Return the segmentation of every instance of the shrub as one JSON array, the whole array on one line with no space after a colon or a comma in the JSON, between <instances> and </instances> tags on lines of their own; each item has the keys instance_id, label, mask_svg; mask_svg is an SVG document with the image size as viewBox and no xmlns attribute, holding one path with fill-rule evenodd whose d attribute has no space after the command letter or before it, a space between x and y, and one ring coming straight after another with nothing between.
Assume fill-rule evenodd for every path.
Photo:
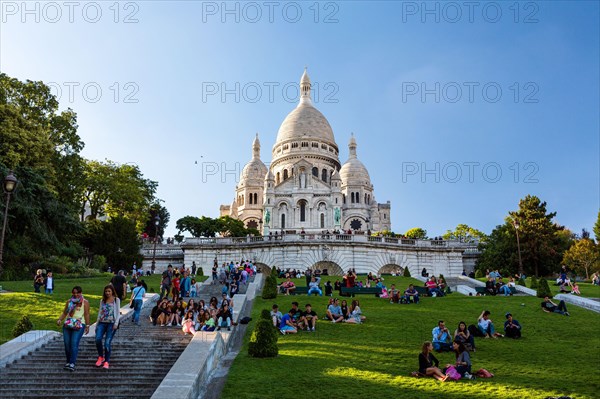
<instances>
[{"instance_id":1,"label":"shrub","mask_svg":"<svg viewBox=\"0 0 600 399\"><path fill-rule=\"evenodd\" d=\"M538 287L538 281L535 275L531 277L530 288L535 289L539 288Z\"/></svg>"},{"instance_id":2,"label":"shrub","mask_svg":"<svg viewBox=\"0 0 600 399\"><path fill-rule=\"evenodd\" d=\"M23 315L19 321L15 324L15 326L12 331L13 337L17 337L33 329L33 325L29 319L27 315Z\"/></svg>"},{"instance_id":3,"label":"shrub","mask_svg":"<svg viewBox=\"0 0 600 399\"><path fill-rule=\"evenodd\" d=\"M404 269L403 276L406 277L411 277L411 274L408 267L405 267Z\"/></svg>"},{"instance_id":4,"label":"shrub","mask_svg":"<svg viewBox=\"0 0 600 399\"><path fill-rule=\"evenodd\" d=\"M525 279L521 278L520 278L517 283L518 285L526 287L526 284Z\"/></svg>"},{"instance_id":5,"label":"shrub","mask_svg":"<svg viewBox=\"0 0 600 399\"><path fill-rule=\"evenodd\" d=\"M267 309L262 309L260 317L260 319L272 320L271 317L270 311Z\"/></svg>"},{"instance_id":6,"label":"shrub","mask_svg":"<svg viewBox=\"0 0 600 399\"><path fill-rule=\"evenodd\" d=\"M196 274L198 276L204 276L203 272L203 268L202 267L198 267Z\"/></svg>"},{"instance_id":7,"label":"shrub","mask_svg":"<svg viewBox=\"0 0 600 399\"><path fill-rule=\"evenodd\" d=\"M102 271L106 269L106 257L102 255L95 255L92 260L90 267L90 268Z\"/></svg>"},{"instance_id":8,"label":"shrub","mask_svg":"<svg viewBox=\"0 0 600 399\"><path fill-rule=\"evenodd\" d=\"M479 278L483 277L482 273L480 269L477 269L475 273L475 278Z\"/></svg>"},{"instance_id":9,"label":"shrub","mask_svg":"<svg viewBox=\"0 0 600 399\"><path fill-rule=\"evenodd\" d=\"M452 292L451 288L448 286L447 285L445 292L447 294L451 294Z\"/></svg>"},{"instance_id":10,"label":"shrub","mask_svg":"<svg viewBox=\"0 0 600 399\"><path fill-rule=\"evenodd\" d=\"M264 299L273 299L277 297L277 282L276 278L270 275L266 278L265 284L263 288L262 297Z\"/></svg>"},{"instance_id":11,"label":"shrub","mask_svg":"<svg viewBox=\"0 0 600 399\"><path fill-rule=\"evenodd\" d=\"M277 270L277 269L274 265L271 269L271 271L270 275L274 277L274 278L278 278L279 276Z\"/></svg>"},{"instance_id":12,"label":"shrub","mask_svg":"<svg viewBox=\"0 0 600 399\"><path fill-rule=\"evenodd\" d=\"M539 298L543 298L547 296L551 298L552 296L552 292L551 294L550 288L546 279L542 278L541 277L538 283L537 294L538 299Z\"/></svg>"},{"instance_id":13,"label":"shrub","mask_svg":"<svg viewBox=\"0 0 600 399\"><path fill-rule=\"evenodd\" d=\"M273 328L272 322L261 317L256 323L249 342L248 353L250 356L259 358L274 357L278 356L278 348L277 343L279 331Z\"/></svg>"}]
</instances>

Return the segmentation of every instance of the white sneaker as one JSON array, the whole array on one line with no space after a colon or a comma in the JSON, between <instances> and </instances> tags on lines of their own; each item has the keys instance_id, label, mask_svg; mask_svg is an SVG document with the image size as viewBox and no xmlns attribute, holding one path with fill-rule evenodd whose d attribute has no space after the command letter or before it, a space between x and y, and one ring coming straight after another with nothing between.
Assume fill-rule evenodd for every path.
<instances>
[{"instance_id":1,"label":"white sneaker","mask_svg":"<svg viewBox=\"0 0 600 399\"><path fill-rule=\"evenodd\" d=\"M285 335L285 331L281 329L280 331L282 335Z\"/></svg>"},{"instance_id":2,"label":"white sneaker","mask_svg":"<svg viewBox=\"0 0 600 399\"><path fill-rule=\"evenodd\" d=\"M172 323L168 323L167 326L170 327L172 326Z\"/></svg>"}]
</instances>

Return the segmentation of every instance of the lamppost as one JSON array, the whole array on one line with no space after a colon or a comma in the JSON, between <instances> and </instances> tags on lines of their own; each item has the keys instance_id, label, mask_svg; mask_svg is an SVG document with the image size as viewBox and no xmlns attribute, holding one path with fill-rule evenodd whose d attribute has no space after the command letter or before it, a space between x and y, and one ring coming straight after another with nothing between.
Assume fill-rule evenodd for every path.
<instances>
[{"instance_id":1,"label":"lamppost","mask_svg":"<svg viewBox=\"0 0 600 399\"><path fill-rule=\"evenodd\" d=\"M259 221L259 231L261 236L264 236L263 229L263 222L262 217Z\"/></svg>"},{"instance_id":2,"label":"lamppost","mask_svg":"<svg viewBox=\"0 0 600 399\"><path fill-rule=\"evenodd\" d=\"M2 265L3 267L3 251L5 231L6 230L10 197L12 193L15 189L18 182L17 178L14 176L12 171L9 171L9 173L4 180L3 189L6 194L6 200L2 231L0 237L0 276L3 270Z\"/></svg>"},{"instance_id":3,"label":"lamppost","mask_svg":"<svg viewBox=\"0 0 600 399\"><path fill-rule=\"evenodd\" d=\"M519 275L522 276L523 274L523 267L521 253L519 236L518 232L520 225L518 221L519 220L513 219L513 224L515 228L516 235L518 248L519 268Z\"/></svg>"},{"instance_id":4,"label":"lamppost","mask_svg":"<svg viewBox=\"0 0 600 399\"><path fill-rule=\"evenodd\" d=\"M158 238L158 229L160 222L160 216L157 214L154 218L155 229L155 233L153 251L153 255L151 267L152 274L154 274L155 269L156 265L155 261L156 255L156 249Z\"/></svg>"}]
</instances>

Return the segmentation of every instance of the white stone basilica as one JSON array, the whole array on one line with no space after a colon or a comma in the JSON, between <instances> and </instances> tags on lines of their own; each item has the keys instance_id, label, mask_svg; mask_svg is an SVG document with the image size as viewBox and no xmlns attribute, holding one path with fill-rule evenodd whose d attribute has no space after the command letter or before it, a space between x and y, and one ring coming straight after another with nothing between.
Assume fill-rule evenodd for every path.
<instances>
[{"instance_id":1,"label":"white stone basilica","mask_svg":"<svg viewBox=\"0 0 600 399\"><path fill-rule=\"evenodd\" d=\"M231 205L222 205L220 209L221 216L227 215L242 220L246 226L260 229L264 235L286 232L291 233L319 233L325 230L352 230L356 233L371 231L391 230L390 203L380 204L375 200L373 183L366 168L357 156L357 143L352 135L349 141L349 159L341 166L339 159L339 152L331 126L321 112L314 107L311 100L311 84L306 69L300 80L300 100L298 105L285 119L281 125L272 152L272 161L268 169L260 158L260 142L257 135L252 145L253 156L243 169L236 190L236 196Z\"/></svg>"}]
</instances>

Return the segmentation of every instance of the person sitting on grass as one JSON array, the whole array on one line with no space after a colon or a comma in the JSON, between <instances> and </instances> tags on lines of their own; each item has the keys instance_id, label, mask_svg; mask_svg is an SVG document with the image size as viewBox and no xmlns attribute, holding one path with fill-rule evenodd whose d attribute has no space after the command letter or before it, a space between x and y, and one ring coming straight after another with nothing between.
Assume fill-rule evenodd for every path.
<instances>
[{"instance_id":1,"label":"person sitting on grass","mask_svg":"<svg viewBox=\"0 0 600 399\"><path fill-rule=\"evenodd\" d=\"M293 303L292 301L292 307L291 309L295 312L292 318L293 325L297 328L301 318L301 309L300 311L298 302L294 301Z\"/></svg>"},{"instance_id":2,"label":"person sitting on grass","mask_svg":"<svg viewBox=\"0 0 600 399\"><path fill-rule=\"evenodd\" d=\"M325 295L329 297L333 296L332 295L333 290L333 286L331 283L331 281L327 281L327 282L325 285Z\"/></svg>"},{"instance_id":3,"label":"person sitting on grass","mask_svg":"<svg viewBox=\"0 0 600 399\"><path fill-rule=\"evenodd\" d=\"M489 295L496 295L496 287L494 281L494 279L490 276L485 284L486 294Z\"/></svg>"},{"instance_id":4,"label":"person sitting on grass","mask_svg":"<svg viewBox=\"0 0 600 399\"><path fill-rule=\"evenodd\" d=\"M593 273L592 278L592 284L595 285L600 285L600 273Z\"/></svg>"},{"instance_id":5,"label":"person sitting on grass","mask_svg":"<svg viewBox=\"0 0 600 399\"><path fill-rule=\"evenodd\" d=\"M274 327L278 327L280 324L281 320L283 316L281 312L280 312L277 304L274 304L270 313L271 317Z\"/></svg>"},{"instance_id":6,"label":"person sitting on grass","mask_svg":"<svg viewBox=\"0 0 600 399\"><path fill-rule=\"evenodd\" d=\"M410 303L411 301L416 304L420 303L419 302L419 294L417 290L415 289L413 284L410 284L408 288L404 291L404 295L405 303Z\"/></svg>"},{"instance_id":7,"label":"person sitting on grass","mask_svg":"<svg viewBox=\"0 0 600 399\"><path fill-rule=\"evenodd\" d=\"M310 331L315 332L316 321L318 320L318 316L316 312L312 309L311 304L306 304L304 310L301 315L300 328L305 325L306 327L306 331Z\"/></svg>"},{"instance_id":8,"label":"person sitting on grass","mask_svg":"<svg viewBox=\"0 0 600 399\"><path fill-rule=\"evenodd\" d=\"M444 296L443 292L439 289L437 283L435 279L436 278L432 276L425 284L425 285L428 290L428 294L433 297L436 296Z\"/></svg>"},{"instance_id":9,"label":"person sitting on grass","mask_svg":"<svg viewBox=\"0 0 600 399\"><path fill-rule=\"evenodd\" d=\"M469 352L467 351L466 346L462 343L454 341L453 345L453 349L455 353L456 359L455 364L448 364L446 367L454 366L458 373L463 377L467 378L471 378L471 369L472 365Z\"/></svg>"},{"instance_id":10,"label":"person sitting on grass","mask_svg":"<svg viewBox=\"0 0 600 399\"><path fill-rule=\"evenodd\" d=\"M280 331L282 335L297 333L297 330L292 321L294 316L295 316L296 312L294 309L290 309L289 312L284 315L283 316L280 323Z\"/></svg>"},{"instance_id":11,"label":"person sitting on grass","mask_svg":"<svg viewBox=\"0 0 600 399\"><path fill-rule=\"evenodd\" d=\"M390 299L390 303L399 303L400 301L400 296L399 291L396 287L395 284L391 284L390 288L388 292L388 295Z\"/></svg>"},{"instance_id":12,"label":"person sitting on grass","mask_svg":"<svg viewBox=\"0 0 600 399\"><path fill-rule=\"evenodd\" d=\"M494 338L503 337L503 335L499 333L495 332L495 329L492 321L489 317L491 312L485 309L481 314L478 319L478 328L484 338L488 338L492 337Z\"/></svg>"},{"instance_id":13,"label":"person sitting on grass","mask_svg":"<svg viewBox=\"0 0 600 399\"><path fill-rule=\"evenodd\" d=\"M333 301L333 303L329 305L326 314L328 319L332 321L332 323L341 322L344 320L341 309L339 305L339 301L336 297Z\"/></svg>"},{"instance_id":14,"label":"person sitting on grass","mask_svg":"<svg viewBox=\"0 0 600 399\"><path fill-rule=\"evenodd\" d=\"M433 347L437 352L450 351L452 350L451 338L448 329L445 325L445 321L439 319L438 324L432 331L433 341Z\"/></svg>"},{"instance_id":15,"label":"person sitting on grass","mask_svg":"<svg viewBox=\"0 0 600 399\"><path fill-rule=\"evenodd\" d=\"M512 313L506 313L506 320L504 324L505 337L516 339L521 338L521 326L518 321L513 319Z\"/></svg>"},{"instance_id":16,"label":"person sitting on grass","mask_svg":"<svg viewBox=\"0 0 600 399\"><path fill-rule=\"evenodd\" d=\"M320 295L318 296L323 296L323 292L322 291L319 287L318 283L315 277L312 277L310 282L308 285L309 289L307 293L309 296L313 294L314 293Z\"/></svg>"},{"instance_id":17,"label":"person sitting on grass","mask_svg":"<svg viewBox=\"0 0 600 399\"><path fill-rule=\"evenodd\" d=\"M562 299L558 305L551 301L548 296L546 296L541 304L541 306L544 312L549 313L557 313L562 314L566 316L570 316L565 303Z\"/></svg>"},{"instance_id":18,"label":"person sitting on grass","mask_svg":"<svg viewBox=\"0 0 600 399\"><path fill-rule=\"evenodd\" d=\"M571 294L581 295L578 284L575 282L576 283L571 283Z\"/></svg>"},{"instance_id":19,"label":"person sitting on grass","mask_svg":"<svg viewBox=\"0 0 600 399\"><path fill-rule=\"evenodd\" d=\"M438 380L444 381L448 378L439 368L439 362L437 358L432 354L433 348L432 343L427 341L423 343L421 352L419 355L419 373L428 376L432 376Z\"/></svg>"},{"instance_id":20,"label":"person sitting on grass","mask_svg":"<svg viewBox=\"0 0 600 399\"><path fill-rule=\"evenodd\" d=\"M351 305L349 317L346 320L347 323L355 324L359 324L363 322L366 318L366 317L362 315L362 312L359 305L359 301L357 300L353 300Z\"/></svg>"},{"instance_id":21,"label":"person sitting on grass","mask_svg":"<svg viewBox=\"0 0 600 399\"><path fill-rule=\"evenodd\" d=\"M466 349L470 351L475 351L475 346L474 337L470 333L465 322L464 321L460 321L458 326L454 333L454 342L456 342L464 344Z\"/></svg>"},{"instance_id":22,"label":"person sitting on grass","mask_svg":"<svg viewBox=\"0 0 600 399\"><path fill-rule=\"evenodd\" d=\"M345 322L350 316L350 310L349 308L346 300L342 300L341 303L340 307L341 313Z\"/></svg>"},{"instance_id":23,"label":"person sitting on grass","mask_svg":"<svg viewBox=\"0 0 600 399\"><path fill-rule=\"evenodd\" d=\"M292 282L290 277L288 277L279 287L280 291L284 293L285 295L289 295L295 291L296 287L294 283L295 282Z\"/></svg>"}]
</instances>

